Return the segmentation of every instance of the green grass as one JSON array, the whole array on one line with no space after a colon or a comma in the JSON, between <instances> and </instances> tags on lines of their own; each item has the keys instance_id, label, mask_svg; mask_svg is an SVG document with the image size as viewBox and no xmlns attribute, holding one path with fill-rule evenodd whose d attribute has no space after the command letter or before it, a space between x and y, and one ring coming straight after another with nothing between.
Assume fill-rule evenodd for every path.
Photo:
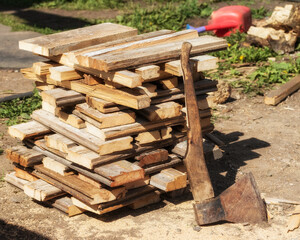
<instances>
[{"instance_id":1,"label":"green grass","mask_svg":"<svg viewBox=\"0 0 300 240\"><path fill-rule=\"evenodd\" d=\"M41 98L37 90L35 88L34 93L35 94L31 97L20 99L15 99L11 101L0 103L0 118L7 119L9 119L4 122L8 125L12 125L24 122L30 120L30 114L35 110L41 107Z\"/></svg>"},{"instance_id":2,"label":"green grass","mask_svg":"<svg viewBox=\"0 0 300 240\"><path fill-rule=\"evenodd\" d=\"M252 17L254 19L262 19L271 15L271 13L266 9L263 6L261 7L257 9L251 9Z\"/></svg>"}]
</instances>

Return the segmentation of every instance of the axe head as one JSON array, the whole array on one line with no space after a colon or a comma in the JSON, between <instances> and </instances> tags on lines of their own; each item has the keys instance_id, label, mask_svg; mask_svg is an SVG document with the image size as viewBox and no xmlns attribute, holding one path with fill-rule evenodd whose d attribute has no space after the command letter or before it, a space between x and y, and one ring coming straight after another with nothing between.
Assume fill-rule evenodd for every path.
<instances>
[{"instance_id":1,"label":"axe head","mask_svg":"<svg viewBox=\"0 0 300 240\"><path fill-rule=\"evenodd\" d=\"M217 197L206 201L201 203L194 204L194 209L196 217L196 220L199 225L204 225L214 223L221 221L225 221L237 223L259 223L267 220L267 215L266 206L264 202L261 198L252 173L247 173L244 177L240 179L233 185L227 189Z\"/></svg>"}]
</instances>

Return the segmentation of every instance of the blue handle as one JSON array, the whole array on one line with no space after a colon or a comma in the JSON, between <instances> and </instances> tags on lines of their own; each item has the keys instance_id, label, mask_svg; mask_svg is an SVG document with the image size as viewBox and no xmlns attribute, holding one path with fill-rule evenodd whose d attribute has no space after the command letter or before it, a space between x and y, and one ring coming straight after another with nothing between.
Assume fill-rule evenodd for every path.
<instances>
[{"instance_id":1,"label":"blue handle","mask_svg":"<svg viewBox=\"0 0 300 240\"><path fill-rule=\"evenodd\" d=\"M193 27L188 24L186 25L186 29L192 29L197 30L198 33L201 33L206 31L206 30L205 26L202 26L197 28Z\"/></svg>"}]
</instances>

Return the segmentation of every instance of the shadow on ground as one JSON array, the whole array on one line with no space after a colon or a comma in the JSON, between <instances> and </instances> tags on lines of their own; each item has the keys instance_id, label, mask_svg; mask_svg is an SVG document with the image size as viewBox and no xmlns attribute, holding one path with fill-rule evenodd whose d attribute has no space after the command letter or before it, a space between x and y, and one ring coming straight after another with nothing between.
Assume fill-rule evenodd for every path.
<instances>
[{"instance_id":1,"label":"shadow on ground","mask_svg":"<svg viewBox=\"0 0 300 240\"><path fill-rule=\"evenodd\" d=\"M33 9L17 9L9 10L6 8L1 8L0 6L0 12L6 11L5 12L9 11L10 14L15 16L25 21L27 25L34 26L40 28L47 28L51 29L55 31L62 31L72 29L79 28L91 25L91 23L83 19L78 18L74 17L58 15L57 14L40 11Z\"/></svg>"},{"instance_id":2,"label":"shadow on ground","mask_svg":"<svg viewBox=\"0 0 300 240\"><path fill-rule=\"evenodd\" d=\"M226 144L224 146L220 147L223 151L223 157L216 161L207 163L216 196L235 183L237 173L240 167L246 165L246 162L260 157L260 154L259 154L253 150L269 147L270 145L269 143L259 139L255 138L251 138L243 140L238 140L244 134L240 132L233 132L226 135L215 130L214 135L216 136Z\"/></svg>"},{"instance_id":3,"label":"shadow on ground","mask_svg":"<svg viewBox=\"0 0 300 240\"><path fill-rule=\"evenodd\" d=\"M50 239L37 233L26 229L23 227L7 223L4 221L0 219L0 232L1 240L12 239L21 239L40 240L47 240Z\"/></svg>"}]
</instances>

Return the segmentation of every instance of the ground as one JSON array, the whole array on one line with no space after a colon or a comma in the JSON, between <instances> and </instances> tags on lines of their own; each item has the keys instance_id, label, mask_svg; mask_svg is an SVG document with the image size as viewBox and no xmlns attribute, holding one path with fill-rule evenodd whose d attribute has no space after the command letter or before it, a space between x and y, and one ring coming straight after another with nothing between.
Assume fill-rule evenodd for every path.
<instances>
[{"instance_id":1,"label":"ground","mask_svg":"<svg viewBox=\"0 0 300 240\"><path fill-rule=\"evenodd\" d=\"M131 210L126 208L101 216L90 214L84 214L70 218L57 210L34 202L21 191L0 180L0 239L142 239L231 239L275 239L300 240L300 229L287 233L286 225L294 206L289 204L272 205L268 204L269 219L268 223L257 225L224 223L201 227L197 227L194 218L191 193L176 199L165 198L161 203L152 205L139 210ZM218 194L231 185L246 172L252 172L254 176L260 191L264 196L291 200L300 202L300 186L299 182L300 164L300 129L299 125L300 113L300 91L296 92L276 107L264 105L262 96L250 98L234 90L231 98L227 103L217 106L214 134L227 144L222 148L224 152L224 157L218 161L210 162L208 166L216 194ZM32 82L22 79L17 67L10 65L10 70L2 66L0 73L0 82L2 87L0 91L0 98L11 92L17 93L32 89ZM7 135L7 127L4 123L0 123L0 148L4 149L21 143ZM13 166L6 160L4 155L0 155L0 177L13 170Z\"/></svg>"}]
</instances>

